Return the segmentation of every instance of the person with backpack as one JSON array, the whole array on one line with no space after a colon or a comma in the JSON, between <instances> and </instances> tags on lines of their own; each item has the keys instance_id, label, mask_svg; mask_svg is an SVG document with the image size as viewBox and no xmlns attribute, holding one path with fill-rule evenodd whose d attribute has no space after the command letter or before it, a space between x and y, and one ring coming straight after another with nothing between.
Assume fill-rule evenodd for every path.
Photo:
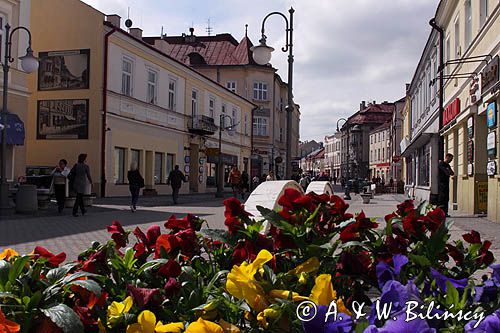
<instances>
[{"instance_id":1,"label":"person with backpack","mask_svg":"<svg viewBox=\"0 0 500 333\"><path fill-rule=\"evenodd\" d=\"M141 175L136 162L132 162L130 166L130 170L128 172L127 176L129 184L129 188L131 195L131 203L130 208L132 212L136 212L136 205L138 201L140 190L142 188L145 186L144 179Z\"/></svg>"},{"instance_id":2,"label":"person with backpack","mask_svg":"<svg viewBox=\"0 0 500 333\"><path fill-rule=\"evenodd\" d=\"M179 165L175 165L174 170L170 172L170 173L167 180L167 184L170 184L172 188L172 193L173 201L174 205L178 204L178 199L179 191L182 185L182 183L186 181L184 174L179 170Z\"/></svg>"},{"instance_id":3,"label":"person with backpack","mask_svg":"<svg viewBox=\"0 0 500 333\"><path fill-rule=\"evenodd\" d=\"M76 193L76 198L75 203L73 207L73 216L76 217L78 216L78 208L80 208L82 216L86 214L86 210L84 207L83 196L87 188L87 180L92 186L92 180L89 167L85 162L88 154L83 153L79 154L77 163L73 167L68 175L69 180L72 188Z\"/></svg>"}]
</instances>

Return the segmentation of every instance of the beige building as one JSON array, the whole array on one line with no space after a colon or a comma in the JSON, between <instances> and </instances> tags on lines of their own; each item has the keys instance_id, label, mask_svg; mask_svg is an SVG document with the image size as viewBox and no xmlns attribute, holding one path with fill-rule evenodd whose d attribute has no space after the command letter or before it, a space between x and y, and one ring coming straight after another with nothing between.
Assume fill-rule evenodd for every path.
<instances>
[{"instance_id":1,"label":"beige building","mask_svg":"<svg viewBox=\"0 0 500 333\"><path fill-rule=\"evenodd\" d=\"M25 174L26 158L26 151L25 128L27 124L28 114L28 104L29 90L27 86L27 78L30 76L36 76L36 73L28 74L23 71L20 64L19 57L24 56L28 45L28 36L25 31L19 30L12 35L12 57L15 61L9 64L10 68L8 79L8 99L7 140L7 155L0 158L6 158L6 177L8 182L16 182L18 177ZM6 35L5 26L7 24L11 25L11 30L19 26L23 26L30 29L30 24L29 20L31 1L9 0L0 0L0 40L1 44L0 49L1 62L3 63L5 54L5 39L9 37ZM3 87L0 96L0 103L3 103ZM0 85L3 85L3 80L1 80ZM39 50L33 47L35 51Z\"/></svg>"},{"instance_id":2,"label":"beige building","mask_svg":"<svg viewBox=\"0 0 500 333\"><path fill-rule=\"evenodd\" d=\"M325 152L324 159L325 171L333 178L338 179L340 178L341 156L341 133L337 131L334 135L325 136L324 143Z\"/></svg>"},{"instance_id":3,"label":"beige building","mask_svg":"<svg viewBox=\"0 0 500 333\"><path fill-rule=\"evenodd\" d=\"M168 55L193 68L232 91L256 104L258 108L253 112L252 121L253 147L251 165L251 176L266 174L273 170L278 177L283 178L285 173L286 147L286 112L285 108L288 100L287 85L277 73L276 69L269 65L265 66L257 65L253 60L250 48L254 45L246 35L239 43L231 34L218 34L214 36L196 36L192 28L189 35L175 36L145 37L144 40ZM292 116L292 160L298 156L300 109L299 105L295 104Z\"/></svg>"},{"instance_id":4,"label":"beige building","mask_svg":"<svg viewBox=\"0 0 500 333\"><path fill-rule=\"evenodd\" d=\"M168 194L171 190L166 181L169 173L177 164L187 177L189 181L182 186L181 193L215 191L215 168L218 156L218 132L220 128L219 119L223 119L223 129L233 124L234 132L223 131L221 139L222 162L226 169L232 164L248 170L251 151L251 114L255 105L184 64L166 55L142 40L142 30L132 27L128 33L121 28L120 16L106 15L77 0L60 1L52 0L38 0L33 12L32 25L44 32L37 43L41 51L41 68L38 80L30 82L34 91L30 103L32 129L29 134L28 159L32 165L54 165L59 158L65 158L72 163L80 152L87 153L94 183L92 191L103 195L114 196L129 195L127 173L131 162L136 162L145 180L144 194ZM74 25L76 21L85 23Z\"/></svg>"},{"instance_id":5,"label":"beige building","mask_svg":"<svg viewBox=\"0 0 500 333\"><path fill-rule=\"evenodd\" d=\"M379 178L382 183L388 183L392 175L390 174L391 148L391 122L387 122L372 130L369 135L369 157L370 179L375 179Z\"/></svg>"},{"instance_id":6,"label":"beige building","mask_svg":"<svg viewBox=\"0 0 500 333\"><path fill-rule=\"evenodd\" d=\"M444 69L446 76L444 92L443 126L440 133L444 136L445 152L454 154L452 168L456 174L451 178L450 190L450 205L452 209L471 214L487 212L488 218L494 221L500 221L500 178L498 170L499 164L499 131L498 120L499 90L500 16L500 2L496 0L464 0L454 1L442 0L439 5L436 14L436 22L444 31L444 52L446 65Z\"/></svg>"}]
</instances>

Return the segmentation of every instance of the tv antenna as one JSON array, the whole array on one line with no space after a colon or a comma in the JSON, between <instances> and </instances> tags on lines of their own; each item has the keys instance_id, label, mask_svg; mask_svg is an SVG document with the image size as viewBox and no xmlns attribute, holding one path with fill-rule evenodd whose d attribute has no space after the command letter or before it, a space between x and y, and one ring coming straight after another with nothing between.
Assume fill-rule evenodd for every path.
<instances>
[{"instance_id":1,"label":"tv antenna","mask_svg":"<svg viewBox=\"0 0 500 333\"><path fill-rule=\"evenodd\" d=\"M212 31L213 33L213 28L211 26L211 21L210 16L207 21L207 26L206 31L209 37L210 36L211 36Z\"/></svg>"},{"instance_id":2,"label":"tv antenna","mask_svg":"<svg viewBox=\"0 0 500 333\"><path fill-rule=\"evenodd\" d=\"M130 31L130 27L131 28L133 23L131 19L130 18L130 7L128 7L127 21L126 19L125 24L125 25Z\"/></svg>"}]
</instances>

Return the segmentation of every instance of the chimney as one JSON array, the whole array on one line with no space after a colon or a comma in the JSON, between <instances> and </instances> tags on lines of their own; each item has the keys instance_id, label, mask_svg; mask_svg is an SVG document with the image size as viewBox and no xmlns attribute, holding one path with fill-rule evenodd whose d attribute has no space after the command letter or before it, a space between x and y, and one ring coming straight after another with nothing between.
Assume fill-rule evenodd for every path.
<instances>
[{"instance_id":1,"label":"chimney","mask_svg":"<svg viewBox=\"0 0 500 333\"><path fill-rule=\"evenodd\" d=\"M365 109L366 107L366 102L364 101L363 100L360 104L360 111Z\"/></svg>"},{"instance_id":2,"label":"chimney","mask_svg":"<svg viewBox=\"0 0 500 333\"><path fill-rule=\"evenodd\" d=\"M111 14L113 15L107 15L106 17L106 21L110 23L114 26L118 28L120 28L120 22L121 18L120 16L116 14Z\"/></svg>"},{"instance_id":3,"label":"chimney","mask_svg":"<svg viewBox=\"0 0 500 333\"><path fill-rule=\"evenodd\" d=\"M373 102L373 105L377 104L376 103L375 99Z\"/></svg>"},{"instance_id":4,"label":"chimney","mask_svg":"<svg viewBox=\"0 0 500 333\"><path fill-rule=\"evenodd\" d=\"M130 28L129 33L134 37L138 39L142 39L142 34L143 30L139 28Z\"/></svg>"}]
</instances>

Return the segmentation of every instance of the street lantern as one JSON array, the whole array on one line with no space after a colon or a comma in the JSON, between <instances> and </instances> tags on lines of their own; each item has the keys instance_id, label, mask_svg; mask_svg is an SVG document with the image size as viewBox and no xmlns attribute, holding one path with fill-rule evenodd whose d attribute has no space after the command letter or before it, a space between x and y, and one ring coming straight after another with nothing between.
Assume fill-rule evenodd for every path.
<instances>
[{"instance_id":1,"label":"street lantern","mask_svg":"<svg viewBox=\"0 0 500 333\"><path fill-rule=\"evenodd\" d=\"M19 57L22 69L28 74L38 70L38 59L33 55L33 51L31 48L31 32L26 27L18 26L11 31L11 26L7 23L4 28L6 38L5 39L4 47L5 53L4 60L2 64L3 74L3 105L1 114L3 127L2 131L1 164L0 203L0 210L6 210L10 208L8 197L9 193L9 186L7 182L7 132L6 127L7 129L8 99L8 73L10 69L10 64L15 60L12 57L12 35L18 30L24 30L28 35L28 45L25 56Z\"/></svg>"},{"instance_id":2,"label":"street lantern","mask_svg":"<svg viewBox=\"0 0 500 333\"><path fill-rule=\"evenodd\" d=\"M276 15L280 16L284 19L286 27L286 33L285 46L280 49L284 52L288 52L288 92L287 90L288 98L287 105L285 108L287 116L286 121L286 145L285 168L285 179L291 179L291 173L292 123L292 117L294 109L293 100L293 66L294 58L292 50L293 46L293 17L294 9L290 7L289 12L289 19L282 12L271 12L265 16L262 22L260 44L251 48L253 58L256 63L260 65L267 65L271 59L273 48L266 44L265 25L266 20L271 16Z\"/></svg>"},{"instance_id":3,"label":"street lantern","mask_svg":"<svg viewBox=\"0 0 500 333\"><path fill-rule=\"evenodd\" d=\"M256 63L260 65L265 65L269 63L271 59L274 48L271 47L266 44L266 38L264 37L260 40L260 44L258 46L254 46L249 49L252 51L253 58Z\"/></svg>"},{"instance_id":4,"label":"street lantern","mask_svg":"<svg viewBox=\"0 0 500 333\"><path fill-rule=\"evenodd\" d=\"M34 72L38 70L39 65L39 61L38 58L34 57L32 48L28 47L26 51L26 55L18 58L21 62L21 67L23 71L29 74Z\"/></svg>"}]
</instances>

